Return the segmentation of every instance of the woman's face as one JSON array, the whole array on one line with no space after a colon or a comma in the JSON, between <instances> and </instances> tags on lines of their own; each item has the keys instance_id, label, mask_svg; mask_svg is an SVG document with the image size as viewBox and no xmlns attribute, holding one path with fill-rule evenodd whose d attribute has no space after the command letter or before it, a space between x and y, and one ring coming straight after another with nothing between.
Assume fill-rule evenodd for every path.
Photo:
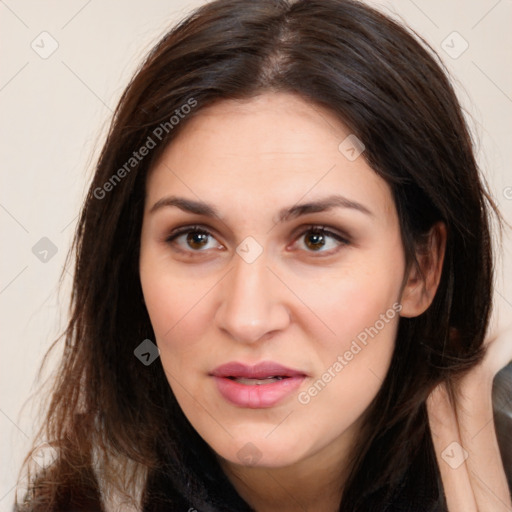
<instances>
[{"instance_id":1,"label":"woman's face","mask_svg":"<svg viewBox=\"0 0 512 512\"><path fill-rule=\"evenodd\" d=\"M397 215L389 185L369 167L349 131L330 113L291 94L269 93L244 101L223 101L197 112L148 175L140 258L140 278L166 377L181 407L195 429L222 458L231 463L278 467L293 464L319 453L341 454L358 430L361 416L377 393L389 368L397 330L405 263Z\"/></svg>"}]
</instances>

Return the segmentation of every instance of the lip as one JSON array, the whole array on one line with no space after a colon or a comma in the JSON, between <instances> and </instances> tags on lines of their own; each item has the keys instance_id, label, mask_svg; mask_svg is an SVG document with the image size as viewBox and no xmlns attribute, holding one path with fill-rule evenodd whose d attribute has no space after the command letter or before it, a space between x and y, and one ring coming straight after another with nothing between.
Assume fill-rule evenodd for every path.
<instances>
[{"instance_id":1,"label":"lip","mask_svg":"<svg viewBox=\"0 0 512 512\"><path fill-rule=\"evenodd\" d=\"M299 387L307 376L304 372L286 367L278 363L270 361L264 361L254 365L248 365L238 362L232 362L219 366L210 374L214 379L218 390L225 400L239 407L255 409L272 407L283 400ZM253 385L237 382L232 378L265 379L271 377L282 377L282 379L268 384Z\"/></svg>"},{"instance_id":2,"label":"lip","mask_svg":"<svg viewBox=\"0 0 512 512\"><path fill-rule=\"evenodd\" d=\"M218 367L210 374L216 377L237 377L245 378L262 379L274 376L292 377L299 376L306 376L304 372L286 367L278 363L270 361L264 361L254 365L248 365L238 362L229 362Z\"/></svg>"}]
</instances>

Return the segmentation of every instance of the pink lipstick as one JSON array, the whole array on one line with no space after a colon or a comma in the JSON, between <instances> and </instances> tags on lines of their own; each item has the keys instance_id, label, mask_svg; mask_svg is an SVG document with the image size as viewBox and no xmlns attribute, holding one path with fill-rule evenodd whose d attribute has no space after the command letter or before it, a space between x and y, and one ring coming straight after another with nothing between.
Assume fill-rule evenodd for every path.
<instances>
[{"instance_id":1,"label":"pink lipstick","mask_svg":"<svg viewBox=\"0 0 512 512\"><path fill-rule=\"evenodd\" d=\"M232 362L219 366L210 375L214 378L220 394L229 402L239 407L252 408L268 408L275 405L289 395L300 386L306 376L304 372L288 368L274 362L265 361L252 366L237 362Z\"/></svg>"}]
</instances>

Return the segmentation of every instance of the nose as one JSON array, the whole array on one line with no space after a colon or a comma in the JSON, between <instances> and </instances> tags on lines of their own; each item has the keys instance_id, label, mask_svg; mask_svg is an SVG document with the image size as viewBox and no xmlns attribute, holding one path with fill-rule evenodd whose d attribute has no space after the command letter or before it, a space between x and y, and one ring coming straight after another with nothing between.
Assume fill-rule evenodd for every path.
<instances>
[{"instance_id":1,"label":"nose","mask_svg":"<svg viewBox=\"0 0 512 512\"><path fill-rule=\"evenodd\" d=\"M218 327L236 341L246 343L253 343L265 338L269 335L285 329L290 324L290 312L286 305L284 296L286 288L276 278L266 265L266 260L262 254L255 262L248 263L236 254L234 260L234 266L223 281L221 301L216 312L215 319Z\"/></svg>"}]
</instances>

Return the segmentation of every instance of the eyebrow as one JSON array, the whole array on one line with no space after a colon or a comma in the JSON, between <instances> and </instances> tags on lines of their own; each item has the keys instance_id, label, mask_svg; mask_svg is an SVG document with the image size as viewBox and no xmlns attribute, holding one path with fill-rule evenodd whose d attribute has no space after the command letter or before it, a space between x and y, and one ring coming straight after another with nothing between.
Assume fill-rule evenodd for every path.
<instances>
[{"instance_id":1,"label":"eyebrow","mask_svg":"<svg viewBox=\"0 0 512 512\"><path fill-rule=\"evenodd\" d=\"M281 223L306 214L322 212L330 210L334 208L344 208L354 210L369 216L374 216L373 212L362 204L347 198L341 195L331 195L327 197L319 200L306 203L298 204L279 210L277 223ZM160 199L152 206L149 212L153 213L165 207L176 207L186 212L222 220L221 216L215 207L205 202L173 196L168 196Z\"/></svg>"},{"instance_id":2,"label":"eyebrow","mask_svg":"<svg viewBox=\"0 0 512 512\"><path fill-rule=\"evenodd\" d=\"M220 220L220 215L215 207L204 202L173 196L164 197L157 201L150 209L149 213L153 213L165 207L177 207L183 211L215 218Z\"/></svg>"},{"instance_id":3,"label":"eyebrow","mask_svg":"<svg viewBox=\"0 0 512 512\"><path fill-rule=\"evenodd\" d=\"M277 223L290 220L305 214L322 212L336 208L343 208L355 210L369 216L375 216L367 207L360 203L349 199L341 195L331 195L327 197L316 201L312 201L307 203L297 204L279 211Z\"/></svg>"}]
</instances>

